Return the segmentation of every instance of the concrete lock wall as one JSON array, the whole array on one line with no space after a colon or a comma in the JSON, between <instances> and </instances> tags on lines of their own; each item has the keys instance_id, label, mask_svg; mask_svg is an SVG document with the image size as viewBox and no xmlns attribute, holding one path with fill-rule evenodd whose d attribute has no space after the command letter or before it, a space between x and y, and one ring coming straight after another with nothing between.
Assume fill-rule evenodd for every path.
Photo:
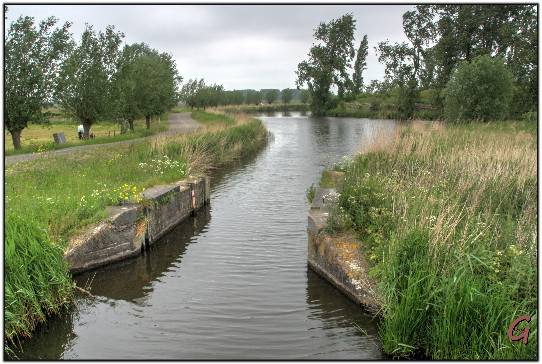
<instances>
[{"instance_id":1,"label":"concrete lock wall","mask_svg":"<svg viewBox=\"0 0 542 364\"><path fill-rule=\"evenodd\" d=\"M361 251L361 243L350 233L343 233L334 235L325 231L331 205L335 204L338 196L336 190L317 188L308 216L308 264L311 269L328 281L349 298L360 305L367 311L375 314L379 311L381 306L376 291L376 283L368 276L368 265Z\"/></svg>"},{"instance_id":2,"label":"concrete lock wall","mask_svg":"<svg viewBox=\"0 0 542 364\"><path fill-rule=\"evenodd\" d=\"M107 207L108 218L93 226L71 240L64 256L72 273L78 273L126 259L139 254L147 247L155 242L179 223L199 209L210 202L210 179L206 176L186 178L173 184L155 186L143 191L143 203Z\"/></svg>"}]
</instances>

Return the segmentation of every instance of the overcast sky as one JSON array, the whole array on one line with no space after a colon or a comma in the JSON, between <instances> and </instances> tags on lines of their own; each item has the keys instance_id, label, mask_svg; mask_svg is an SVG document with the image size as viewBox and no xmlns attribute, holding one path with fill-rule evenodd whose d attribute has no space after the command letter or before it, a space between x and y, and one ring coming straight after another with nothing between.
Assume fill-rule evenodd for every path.
<instances>
[{"instance_id":1,"label":"overcast sky","mask_svg":"<svg viewBox=\"0 0 542 364\"><path fill-rule=\"evenodd\" d=\"M103 29L110 23L125 34L124 42L144 42L157 49L171 53L176 60L179 72L185 78L204 78L206 82L223 84L226 89L265 88L295 88L295 71L299 62L305 59L313 41L313 30L320 22L330 20L349 12L353 13L357 22L356 33L356 50L364 34L368 35L369 45L368 68L364 75L364 80L382 79L385 70L378 62L374 49L378 42L383 40L402 41L406 39L402 29L402 14L414 6L403 5L198 5L8 5L6 26L20 15L28 15L40 20L51 15L74 24L71 29L75 37L79 37L86 23L94 25L96 29Z\"/></svg>"}]
</instances>

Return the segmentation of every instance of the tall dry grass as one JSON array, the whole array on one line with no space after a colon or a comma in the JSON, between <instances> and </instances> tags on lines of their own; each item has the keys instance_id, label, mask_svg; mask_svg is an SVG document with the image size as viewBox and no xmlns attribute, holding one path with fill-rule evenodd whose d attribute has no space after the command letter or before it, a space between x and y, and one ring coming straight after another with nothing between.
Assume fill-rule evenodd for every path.
<instances>
[{"instance_id":1,"label":"tall dry grass","mask_svg":"<svg viewBox=\"0 0 542 364\"><path fill-rule=\"evenodd\" d=\"M533 358L537 357L536 330L537 181L536 135L513 125L493 124L449 125L416 123L407 127L399 128L395 136L365 151L349 166L340 204L353 225L370 249L374 275L381 280L380 292L386 303L384 320L381 330L385 351L395 356L421 355L441 359L496 359ZM527 346L509 341L506 334L509 324L520 314L532 315L530 342Z\"/></svg>"}]
</instances>

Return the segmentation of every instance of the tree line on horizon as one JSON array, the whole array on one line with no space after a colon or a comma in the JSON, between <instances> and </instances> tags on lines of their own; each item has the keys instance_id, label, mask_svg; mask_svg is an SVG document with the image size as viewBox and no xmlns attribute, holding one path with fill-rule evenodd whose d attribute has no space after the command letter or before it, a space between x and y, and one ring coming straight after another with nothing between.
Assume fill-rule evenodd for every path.
<instances>
[{"instance_id":1,"label":"tree line on horizon","mask_svg":"<svg viewBox=\"0 0 542 364\"><path fill-rule=\"evenodd\" d=\"M537 5L495 4L468 4L448 5L418 5L414 10L403 13L403 29L408 41L391 43L390 41L379 42L375 48L379 60L385 67L385 80L365 83L363 79L368 51L367 36L362 37L357 53L354 48L354 34L356 22L351 13L326 23L321 23L314 31L315 43L310 50L307 59L299 63L297 72L297 87L308 87L311 98L311 109L314 115L324 115L343 101L353 101L361 95L394 96L397 119L409 119L413 117L421 93L427 95L438 116L451 120L497 120L537 111L538 89L538 52Z\"/></svg>"},{"instance_id":2,"label":"tree line on horizon","mask_svg":"<svg viewBox=\"0 0 542 364\"><path fill-rule=\"evenodd\" d=\"M191 108L204 109L208 107L212 107L232 105L259 105L263 103L271 104L276 103L289 104L295 100L304 104L308 102L309 94L307 90L299 90L287 88L281 90L277 89L266 89L256 90L252 89L238 90L225 90L224 85L214 84L206 84L204 79L189 79L181 88L179 96L179 100L185 105Z\"/></svg>"}]
</instances>

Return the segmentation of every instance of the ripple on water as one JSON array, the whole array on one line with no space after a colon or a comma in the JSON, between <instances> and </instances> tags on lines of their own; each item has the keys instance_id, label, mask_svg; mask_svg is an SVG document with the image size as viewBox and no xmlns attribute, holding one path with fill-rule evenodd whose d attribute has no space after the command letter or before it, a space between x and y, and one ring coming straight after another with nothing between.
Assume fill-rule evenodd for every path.
<instances>
[{"instance_id":1,"label":"ripple on water","mask_svg":"<svg viewBox=\"0 0 542 364\"><path fill-rule=\"evenodd\" d=\"M393 122L359 119L316 119L304 117L263 118L265 123L274 136L274 140L256 157L214 179L211 206L177 227L152 247L150 252L135 259L80 276L78 282L91 282L90 289L100 300L80 299L75 308L59 319L50 321L24 348L24 358L136 359L381 359L376 336L376 324L355 305L306 267L307 240L306 231L307 208L305 197L306 188L317 181L323 166L353 153L381 131L392 131Z\"/></svg>"}]
</instances>

